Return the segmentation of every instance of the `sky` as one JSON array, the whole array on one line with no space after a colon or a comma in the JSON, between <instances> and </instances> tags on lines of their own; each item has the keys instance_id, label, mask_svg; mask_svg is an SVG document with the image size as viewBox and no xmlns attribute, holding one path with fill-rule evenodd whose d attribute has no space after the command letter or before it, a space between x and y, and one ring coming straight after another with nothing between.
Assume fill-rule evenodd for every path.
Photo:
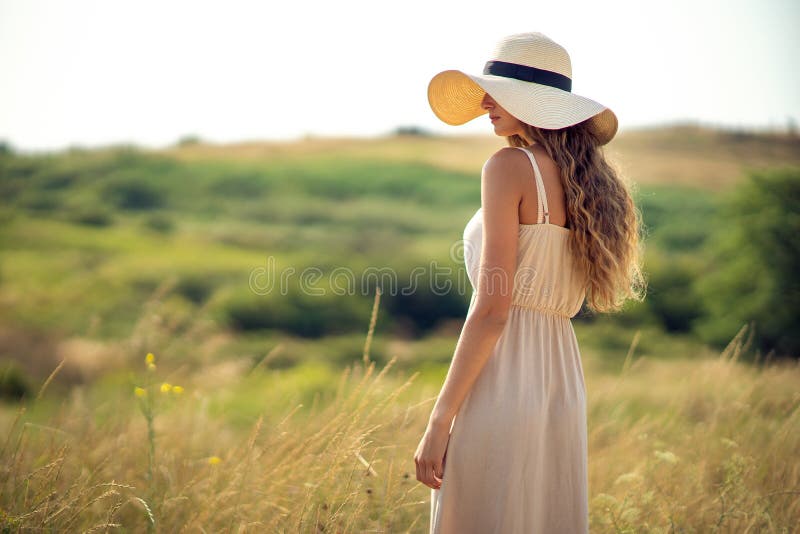
<instances>
[{"instance_id":1,"label":"sky","mask_svg":"<svg viewBox=\"0 0 800 534\"><path fill-rule=\"evenodd\" d=\"M21 150L51 150L125 143L162 148L189 134L216 143L300 138L306 136L367 136L387 134L399 126L413 126L444 134L490 134L492 128L485 115L457 128L440 122L428 107L426 86L436 72L453 68L479 74L497 42L507 35L538 30L565 47L572 60L573 92L603 103L617 114L621 130L659 124L689 121L734 128L778 128L800 120L800 1L796 0L675 0L655 2L621 0L472 2L468 0L330 1L29 0L0 0L0 139Z\"/></svg>"}]
</instances>

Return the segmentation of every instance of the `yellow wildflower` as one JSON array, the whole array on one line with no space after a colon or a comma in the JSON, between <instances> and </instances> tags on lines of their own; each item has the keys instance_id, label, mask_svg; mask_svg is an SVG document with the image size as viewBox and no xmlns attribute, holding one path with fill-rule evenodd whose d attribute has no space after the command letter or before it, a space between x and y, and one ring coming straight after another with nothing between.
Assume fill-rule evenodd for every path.
<instances>
[{"instance_id":1,"label":"yellow wildflower","mask_svg":"<svg viewBox=\"0 0 800 534\"><path fill-rule=\"evenodd\" d=\"M163 393L168 393L171 389L172 387L169 383L163 382L160 387L160 391Z\"/></svg>"},{"instance_id":2,"label":"yellow wildflower","mask_svg":"<svg viewBox=\"0 0 800 534\"><path fill-rule=\"evenodd\" d=\"M156 369L156 365L153 363L148 363L147 366L148 370L153 371L157 370Z\"/></svg>"},{"instance_id":3,"label":"yellow wildflower","mask_svg":"<svg viewBox=\"0 0 800 534\"><path fill-rule=\"evenodd\" d=\"M183 393L184 389L182 386L176 385L171 387L174 394L179 394Z\"/></svg>"},{"instance_id":4,"label":"yellow wildflower","mask_svg":"<svg viewBox=\"0 0 800 534\"><path fill-rule=\"evenodd\" d=\"M155 357L153 353L148 353L146 356L145 361L147 364L151 364L154 363Z\"/></svg>"},{"instance_id":5,"label":"yellow wildflower","mask_svg":"<svg viewBox=\"0 0 800 534\"><path fill-rule=\"evenodd\" d=\"M145 397L147 393L145 389L140 387L134 387L134 392L137 397Z\"/></svg>"},{"instance_id":6,"label":"yellow wildflower","mask_svg":"<svg viewBox=\"0 0 800 534\"><path fill-rule=\"evenodd\" d=\"M219 464L222 460L217 456L212 456L208 458L208 463L211 465L215 465Z\"/></svg>"}]
</instances>

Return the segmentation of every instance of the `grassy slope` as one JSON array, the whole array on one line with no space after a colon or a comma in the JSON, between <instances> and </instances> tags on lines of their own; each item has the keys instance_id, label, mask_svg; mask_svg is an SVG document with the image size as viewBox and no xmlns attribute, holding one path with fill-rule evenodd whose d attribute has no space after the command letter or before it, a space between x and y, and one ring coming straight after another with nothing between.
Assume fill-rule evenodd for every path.
<instances>
[{"instance_id":1,"label":"grassy slope","mask_svg":"<svg viewBox=\"0 0 800 534\"><path fill-rule=\"evenodd\" d=\"M477 179L483 159L503 143L497 137L398 137L371 139L311 139L289 143L250 143L214 146L197 144L160 151L167 159L148 160L129 154L120 164L108 150L54 156L52 165L23 186L16 203L41 206L34 210L6 212L0 235L5 254L1 262L0 315L12 330L0 328L0 346L13 347L17 354L43 353L41 358L24 357L38 376L45 375L68 349L76 338L128 336L151 293L170 277L177 277L178 294L164 300L165 314L186 329L194 318L219 319L226 302L240 294L246 274L264 264L268 255L276 257L279 267L312 265L387 266L402 269L437 258L442 262L480 200ZM697 247L702 247L713 192L738 180L747 166L797 164L800 159L797 140L779 136L747 136L685 127L624 132L608 146L608 153L645 188L639 197L655 233L648 245L651 265L664 267L674 260L662 252L681 253L693 262ZM109 211L112 223L104 227L73 223L85 210L109 210L101 192L106 181L147 182L164 192L167 205L155 212L175 226L170 232L152 231L148 213ZM632 333L608 320L578 327L587 348L605 353L610 366L619 366L618 348L631 342ZM678 353L687 341L652 330L647 337L654 354ZM287 360L302 358L307 342L287 340ZM450 343L436 339L435 361L447 362ZM392 340L384 357L420 342ZM255 344L231 336L229 349L250 351ZM458 334L457 325L441 333L446 341ZM342 341L342 359L353 352Z\"/></svg>"},{"instance_id":2,"label":"grassy slope","mask_svg":"<svg viewBox=\"0 0 800 534\"><path fill-rule=\"evenodd\" d=\"M658 185L682 185L716 191L724 190L739 180L746 169L800 164L800 139L780 134L751 134L720 131L694 126L671 127L631 130L620 133L606 148L607 154L624 176L639 184ZM362 139L309 139L290 142L253 142L223 145L194 145L170 148L165 153L189 161L226 160L262 160L269 158L319 157L333 155L344 158L383 159L391 161L417 162L476 175L486 159L493 151L505 146L504 140L495 136L437 137L432 138L406 136Z\"/></svg>"},{"instance_id":3,"label":"grassy slope","mask_svg":"<svg viewBox=\"0 0 800 534\"><path fill-rule=\"evenodd\" d=\"M157 352L155 371L145 372L143 358L137 358L131 374L113 373L64 399L46 395L17 420L12 410L0 411L0 428L9 431L0 466L0 525L10 530L45 527L59 532L120 525L127 530L144 531L150 510L158 530L252 531L427 532L430 490L416 481L413 455L441 382L394 368L354 363L343 371L323 362L308 362L289 370L254 369L240 361L216 362L194 370ZM796 453L800 443L800 398L795 391L800 369L787 365L756 370L737 362L743 339L737 339L726 352L715 358L657 361L632 354L620 373L599 373L590 354L585 358L588 396L590 518L593 532L792 532L800 515L800 478ZM141 412L149 398L154 410L151 461L146 421ZM163 381L184 387L182 394L160 391ZM144 399L133 396L134 385L148 389Z\"/></svg>"},{"instance_id":4,"label":"grassy slope","mask_svg":"<svg viewBox=\"0 0 800 534\"><path fill-rule=\"evenodd\" d=\"M41 401L27 403L28 410L15 425L16 407L0 409L0 435L8 435L1 457L0 526L76 530L112 521L140 531L147 520L139 496L149 502L162 530L223 530L240 525L255 532L277 528L312 530L315 522L329 530L360 531L372 528L426 532L429 491L415 482L412 456L451 356L459 325L457 321L420 341L376 335L370 355L379 363L394 359L394 367L379 381L361 380L361 370L342 373L342 367L360 359L364 335L346 334L315 341L273 333L240 336L219 327L209 310L225 291L195 305L171 289L172 275L217 276L235 285L243 281L236 276L263 261L264 250L278 249L284 262L319 261L302 254L340 234L327 259L335 263L363 248L363 262L400 253L417 258L439 257L474 206L478 171L486 155L503 144L497 138L409 138L177 147L163 152L189 165L194 188L183 188L168 215L177 223L172 233L151 232L142 214L119 214L108 228L75 225L67 218L16 214L2 223L3 266L1 292L4 318L28 318L45 329L26 335L15 329L0 330L2 344L39 363L37 386L63 356L68 360ZM591 511L593 532L746 530L776 532L790 530L800 516L798 465L800 399L796 394L798 368L754 369L652 327L633 329L611 321L575 325L583 355L589 401ZM664 196L676 191L674 184L700 188L702 198L732 186L747 166L799 164L798 141L766 137L748 138L689 128L625 133L607 149L626 175ZM343 179L364 163L375 173L387 161L418 183L429 169L448 169L453 175L436 174L433 186L444 192L460 179L469 182L448 210L427 201L425 189L411 190L413 202L399 203L391 182L365 183L365 189L381 187L374 197L349 196L369 174L351 175L352 185L310 196L302 188L328 186L311 178L285 185L278 170L299 166L307 171L327 167ZM150 349L157 353L158 371L151 379L185 385L183 397L157 396L163 408L156 419L155 479L147 481L147 432L131 387L143 384L141 357ZM235 190L257 175L265 187L301 187L264 208L271 195L214 203L206 195L217 186ZM98 340L95 334L105 316L114 317L122 338ZM384 229L347 239L366 218L373 227L389 217ZM687 198L676 192L660 216L669 218ZM63 202L79 205L93 198L84 186ZM689 230L678 227L658 246L675 246ZM46 334L65 321L74 323L64 336ZM83 383L65 397L64 383ZM417 372L411 385L398 392L408 375ZM216 468L207 460L215 455L223 460ZM706 209L703 200L688 210ZM283 420L301 402L304 408ZM251 174L256 168L277 175Z\"/></svg>"}]
</instances>

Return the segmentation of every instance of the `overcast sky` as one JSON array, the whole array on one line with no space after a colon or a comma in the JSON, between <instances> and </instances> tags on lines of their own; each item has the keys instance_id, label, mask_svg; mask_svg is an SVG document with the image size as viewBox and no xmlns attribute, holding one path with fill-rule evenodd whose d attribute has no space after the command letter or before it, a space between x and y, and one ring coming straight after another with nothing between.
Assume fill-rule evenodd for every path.
<instances>
[{"instance_id":1,"label":"overcast sky","mask_svg":"<svg viewBox=\"0 0 800 534\"><path fill-rule=\"evenodd\" d=\"M566 48L573 61L573 92L596 100L616 111L622 128L685 120L739 127L781 127L800 118L800 0L777 0L564 1L480 2L444 0L369 1L333 0L319 1L37 0L0 0L0 139L19 149L34 150L131 142L145 146L165 146L190 133L215 142L294 138L305 135L370 135L387 133L399 125L413 125L444 133L491 133L487 116L457 128L441 124L429 109L425 89L435 73L452 67L479 74L497 40L514 32L541 31Z\"/></svg>"}]
</instances>

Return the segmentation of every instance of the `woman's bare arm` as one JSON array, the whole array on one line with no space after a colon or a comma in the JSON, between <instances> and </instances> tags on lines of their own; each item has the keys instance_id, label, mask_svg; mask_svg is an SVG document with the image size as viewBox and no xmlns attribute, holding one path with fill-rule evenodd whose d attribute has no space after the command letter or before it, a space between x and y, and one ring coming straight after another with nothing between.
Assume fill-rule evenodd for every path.
<instances>
[{"instance_id":1,"label":"woman's bare arm","mask_svg":"<svg viewBox=\"0 0 800 534\"><path fill-rule=\"evenodd\" d=\"M474 307L467 317L460 335L449 370L430 417L429 426L443 426L449 428L460 407L484 366L504 329L509 314L516 271L519 225L518 209L522 198L522 188L524 172L523 165L529 164L527 158L521 151L505 147L492 156L484 166L481 179L481 188L483 223L483 240Z\"/></svg>"}]
</instances>

